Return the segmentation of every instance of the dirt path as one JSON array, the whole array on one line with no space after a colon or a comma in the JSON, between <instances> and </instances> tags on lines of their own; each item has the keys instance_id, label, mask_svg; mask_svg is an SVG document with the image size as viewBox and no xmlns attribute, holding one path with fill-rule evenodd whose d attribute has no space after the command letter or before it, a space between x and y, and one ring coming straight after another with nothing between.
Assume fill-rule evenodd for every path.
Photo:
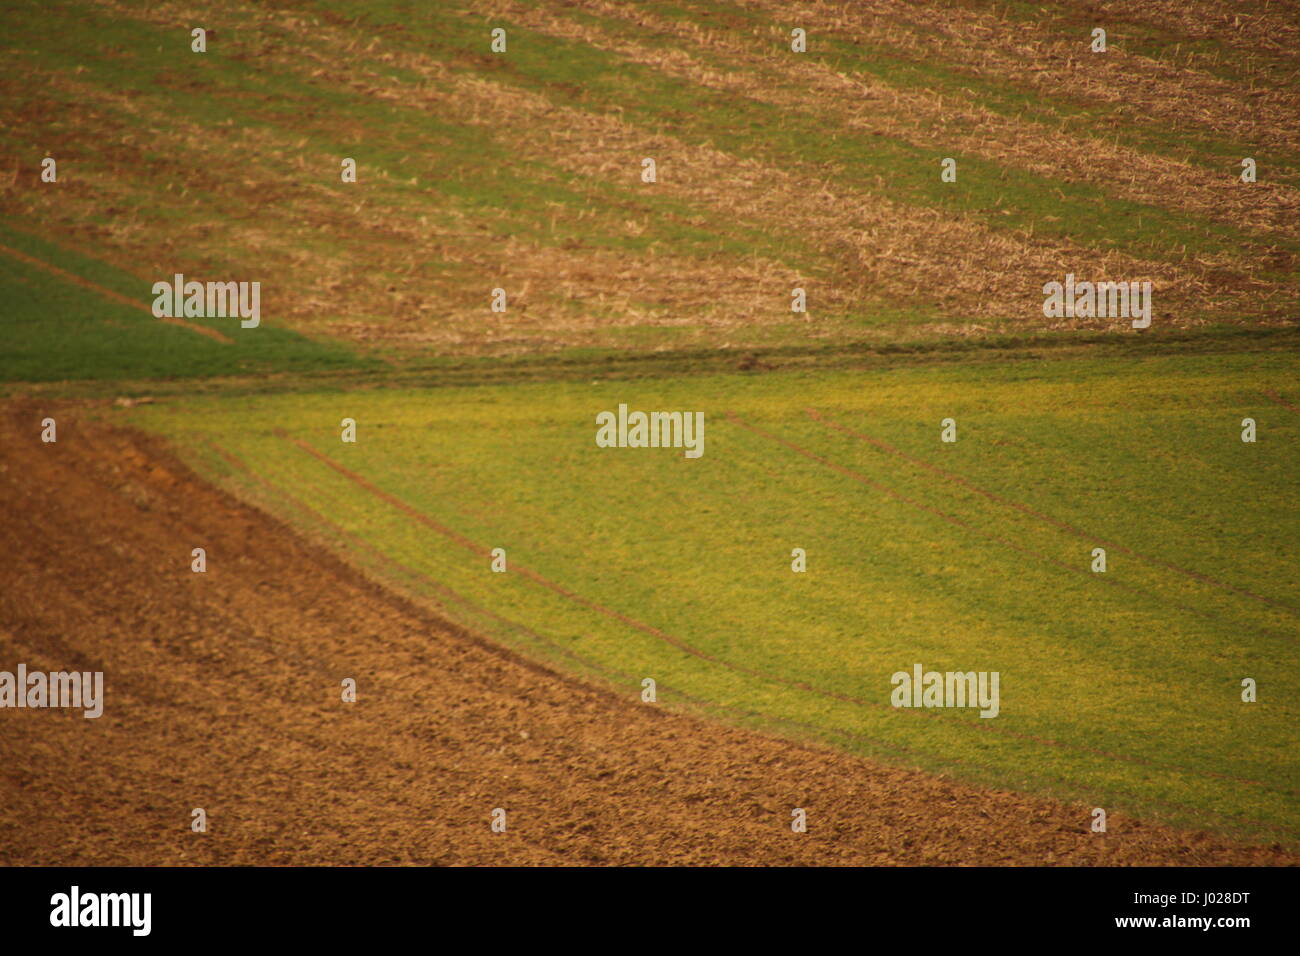
<instances>
[{"instance_id":1,"label":"dirt path","mask_svg":"<svg viewBox=\"0 0 1300 956\"><path fill-rule=\"evenodd\" d=\"M106 704L98 721L62 710L0 709L0 864L559 864L928 864L1296 864L1300 857L1112 816L1105 836L1089 834L1087 808L982 790L668 712L576 683L482 642L377 586L273 520L198 480L156 440L93 422L73 408L52 409L27 402L0 408L0 670L103 670ZM58 443L42 444L39 422L50 413L58 419ZM359 702L340 703L339 682L350 675L358 682ZM809 831L794 835L789 825L794 806L808 809ZM494 835L488 821L495 806L507 809L508 832ZM209 833L189 831L193 807L207 809ZM208 572L189 571L194 547L207 548Z\"/></svg>"}]
</instances>

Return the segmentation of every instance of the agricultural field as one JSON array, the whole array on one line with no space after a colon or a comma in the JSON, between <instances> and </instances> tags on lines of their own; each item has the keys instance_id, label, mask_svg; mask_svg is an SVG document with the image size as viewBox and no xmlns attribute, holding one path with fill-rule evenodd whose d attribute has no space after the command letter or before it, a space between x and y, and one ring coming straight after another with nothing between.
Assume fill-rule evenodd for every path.
<instances>
[{"instance_id":1,"label":"agricultural field","mask_svg":"<svg viewBox=\"0 0 1300 956\"><path fill-rule=\"evenodd\" d=\"M826 740L854 753L1175 818L1212 815L1227 825L1286 835L1295 825L1296 768L1280 764L1294 740L1297 524L1293 498L1300 416L1268 395L1296 376L1292 357L1254 356L897 368L876 371L284 395L168 402L139 408L130 421L172 438L200 468L259 505L309 529L371 570L523 654L577 670L635 700L645 677L656 678L662 702ZM938 717L889 706L890 675L921 661L927 669L999 671L1004 703L995 721L962 710ZM707 427L699 459L670 448L606 449L594 444L596 410L701 407ZM1240 675L1252 676L1276 698L1243 720ZM1243 444L1239 422L1253 415L1268 440ZM958 442L941 443L939 421L957 421ZM357 422L357 442L338 441L343 417ZM1094 574L1092 548L1107 549L1107 570ZM805 550L808 571L792 573L792 549ZM506 573L492 573L492 550L504 550Z\"/></svg>"},{"instance_id":2,"label":"agricultural field","mask_svg":"<svg viewBox=\"0 0 1300 956\"><path fill-rule=\"evenodd\" d=\"M1300 14L1293 4L929 2L350 0L130 4L114 0L12 1L0 15L0 390L0 673L18 664L105 672L105 721L0 708L0 864L529 864L1294 865L1299 862L1300 328ZM158 307L175 278L261 285L259 319ZM897 686L928 672L997 675L993 700L939 704ZM1122 283L1126 311L1049 307L1050 286ZM200 795L216 823L205 841L168 831ZM678 414L644 448L626 428L634 412ZM520 840L505 844L486 822L503 805Z\"/></svg>"}]
</instances>

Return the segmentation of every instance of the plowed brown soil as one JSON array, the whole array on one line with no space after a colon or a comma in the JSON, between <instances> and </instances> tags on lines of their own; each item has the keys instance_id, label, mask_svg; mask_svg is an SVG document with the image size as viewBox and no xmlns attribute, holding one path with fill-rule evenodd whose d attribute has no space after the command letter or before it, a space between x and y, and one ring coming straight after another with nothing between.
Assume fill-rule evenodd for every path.
<instances>
[{"instance_id":1,"label":"plowed brown soil","mask_svg":"<svg viewBox=\"0 0 1300 956\"><path fill-rule=\"evenodd\" d=\"M1296 864L1297 856L1111 815L1104 836L1088 832L1089 808L968 786L705 721L594 689L520 659L388 592L272 519L197 479L155 439L97 422L82 409L17 402L0 409L0 670L103 670L106 704L98 721L65 710L0 709L0 863L9 864L1211 864ZM58 443L41 443L39 421L51 413L58 419ZM342 704L338 687L345 676L357 679L359 702ZM507 810L508 831L493 834L488 819L496 806ZM808 833L791 833L791 808L808 810ZM207 810L209 833L190 832L191 809ZM207 549L208 572L189 570L194 547Z\"/></svg>"}]
</instances>

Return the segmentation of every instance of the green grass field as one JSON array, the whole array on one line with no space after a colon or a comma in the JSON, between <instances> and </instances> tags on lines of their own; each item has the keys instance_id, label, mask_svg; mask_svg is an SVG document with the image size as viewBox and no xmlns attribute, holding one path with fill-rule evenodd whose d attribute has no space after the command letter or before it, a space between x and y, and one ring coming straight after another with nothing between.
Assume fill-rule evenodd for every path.
<instances>
[{"instance_id":1,"label":"green grass field","mask_svg":"<svg viewBox=\"0 0 1300 956\"><path fill-rule=\"evenodd\" d=\"M266 328L240 330L238 319L195 319L192 324L217 331L229 340L225 343L189 329L163 323L150 314L150 286L98 261L66 252L41 239L0 226L0 243L42 262L60 262L60 269L98 286L92 289L13 256L0 254L0 300L6 302L0 363L0 381L57 382L84 380L156 380L358 370L378 364L358 358L337 343L313 341L268 321ZM137 308L109 296L108 292L138 303Z\"/></svg>"},{"instance_id":2,"label":"green grass field","mask_svg":"<svg viewBox=\"0 0 1300 956\"><path fill-rule=\"evenodd\" d=\"M1288 843L1297 833L1296 705L1297 521L1294 507L1300 415L1264 394L1295 381L1293 354L1261 354L989 363L811 374L721 375L665 379L179 399L131 411L131 422L171 436L200 469L349 554L381 579L438 604L453 620L635 697L645 676L657 679L661 702L971 779ZM1002 713L991 721L964 710L893 710L889 675L919 662L927 669L1001 672ZM679 449L599 449L594 442L596 413L618 406L706 412L705 455L689 461ZM489 549L505 548L509 571L491 572ZM1258 421L1258 443L1240 441L1242 418ZM1107 548L1108 571L1090 572L1093 547ZM1259 702L1241 702L1242 678L1258 681ZM958 441L940 442L940 420L956 419ZM357 443L340 441L342 418L357 420ZM791 571L792 548L807 550L808 572Z\"/></svg>"}]
</instances>

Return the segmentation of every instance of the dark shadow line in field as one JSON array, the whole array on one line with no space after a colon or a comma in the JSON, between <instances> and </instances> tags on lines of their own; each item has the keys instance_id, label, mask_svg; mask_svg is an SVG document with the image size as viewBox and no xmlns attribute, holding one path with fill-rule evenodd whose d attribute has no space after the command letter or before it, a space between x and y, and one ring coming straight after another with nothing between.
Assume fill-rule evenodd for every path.
<instances>
[{"instance_id":1,"label":"dark shadow line in field","mask_svg":"<svg viewBox=\"0 0 1300 956\"><path fill-rule=\"evenodd\" d=\"M664 631L586 598L517 563L513 569L535 583L571 601L658 639L687 654L740 674L855 706L863 706L894 714L902 713L938 720L950 727L973 728L1063 750L1086 753L1105 759L1119 761L1192 776L1208 776L1288 794L1300 793L1271 786L1265 782L1200 768L1194 769L1158 763L1140 757L1106 751L994 726L984 721L977 723L954 720L937 711L912 708L897 708L881 703L821 689L804 682L765 673L709 654ZM412 518L481 557L491 558L491 549L476 543L425 514L394 495L379 488L359 474L338 463L303 440L290 437L283 429L276 429L274 434L298 447L361 488ZM853 473L801 451L805 454L848 474ZM751 430L732 413L727 413L730 419Z\"/></svg>"},{"instance_id":2,"label":"dark shadow line in field","mask_svg":"<svg viewBox=\"0 0 1300 956\"><path fill-rule=\"evenodd\" d=\"M207 336L222 344L234 344L233 340L217 330L198 325L177 317L155 317L151 308L143 303L68 271L5 245L0 244L0 253L8 255L26 264L39 268L90 290L117 303L143 310L159 321L180 327Z\"/></svg>"},{"instance_id":3,"label":"dark shadow line in field","mask_svg":"<svg viewBox=\"0 0 1300 956\"><path fill-rule=\"evenodd\" d=\"M970 480L896 448L881 440L833 421L818 411L810 408L805 411L813 419L854 438L867 443L880 450L916 464L941 477L975 492L992 501L1008 506L1077 537L1127 554L1147 563L1168 569L1182 575L1253 599L1272 606L1300 613L1300 608L1252 592L1218 580L1206 574L1186 569L1160 559L1147 556L1123 545L1088 533L1025 505L978 486Z\"/></svg>"}]
</instances>

